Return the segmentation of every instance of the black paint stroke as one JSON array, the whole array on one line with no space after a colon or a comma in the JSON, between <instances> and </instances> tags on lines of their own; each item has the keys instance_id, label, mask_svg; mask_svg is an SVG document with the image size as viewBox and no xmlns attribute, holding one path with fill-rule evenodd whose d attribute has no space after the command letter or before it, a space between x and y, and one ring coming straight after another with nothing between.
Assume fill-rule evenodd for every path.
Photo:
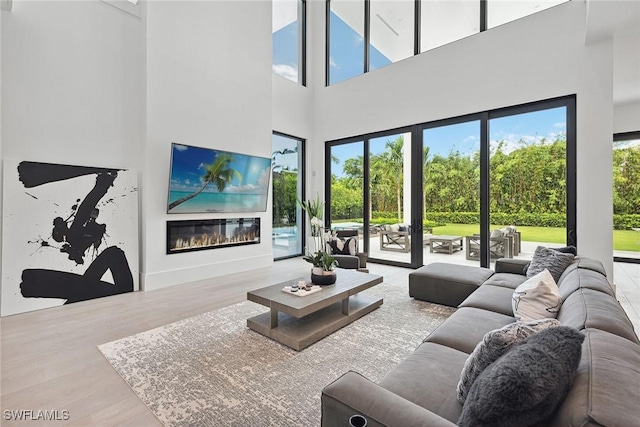
<instances>
[{"instance_id":1,"label":"black paint stroke","mask_svg":"<svg viewBox=\"0 0 640 427\"><path fill-rule=\"evenodd\" d=\"M62 271L42 269L25 269L22 274L22 281L20 285L21 293L25 298L58 298L66 300L65 304L82 301L134 291L134 283L132 274L124 252L119 247L111 246L103 251L89 266L83 275ZM114 283L103 281L102 277L107 270L111 271Z\"/></svg>"},{"instance_id":2,"label":"black paint stroke","mask_svg":"<svg viewBox=\"0 0 640 427\"><path fill-rule=\"evenodd\" d=\"M84 264L84 255L87 249L92 246L97 250L101 243L106 231L106 224L99 224L96 220L99 214L98 203L112 185L117 176L117 171L109 170L110 171L98 173L96 179L96 183L94 187L80 204L73 207L75 211L74 218L70 226L67 225L67 221L60 217L56 217L53 222L54 226L52 236L58 242L64 242L61 251L67 253L69 258L79 264Z\"/></svg>"},{"instance_id":3,"label":"black paint stroke","mask_svg":"<svg viewBox=\"0 0 640 427\"><path fill-rule=\"evenodd\" d=\"M50 183L75 178L87 175L104 173L117 172L117 169L112 169L54 164L24 161L19 163L18 168L19 179L27 189L48 183Z\"/></svg>"}]
</instances>

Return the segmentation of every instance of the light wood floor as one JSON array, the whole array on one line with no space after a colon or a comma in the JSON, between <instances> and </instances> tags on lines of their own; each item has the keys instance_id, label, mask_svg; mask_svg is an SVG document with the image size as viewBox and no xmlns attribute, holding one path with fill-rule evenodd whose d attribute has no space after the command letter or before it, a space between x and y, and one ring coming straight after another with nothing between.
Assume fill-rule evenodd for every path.
<instances>
[{"instance_id":1,"label":"light wood floor","mask_svg":"<svg viewBox=\"0 0 640 427\"><path fill-rule=\"evenodd\" d=\"M0 425L5 426L44 426L48 425L85 426L162 426L155 417L136 396L99 352L97 345L167 324L205 312L244 301L248 290L290 279L308 272L310 265L298 258L274 263L271 268L153 291L132 293L0 318L1 338L0 356L1 366L0 407L2 411ZM634 323L636 330L640 330L640 265L615 265L616 283L621 302ZM5 420L5 410L46 410L69 411L69 421L45 422L41 421L21 422ZM387 282L407 286L409 269L369 264L371 273L382 274Z\"/></svg>"}]
</instances>

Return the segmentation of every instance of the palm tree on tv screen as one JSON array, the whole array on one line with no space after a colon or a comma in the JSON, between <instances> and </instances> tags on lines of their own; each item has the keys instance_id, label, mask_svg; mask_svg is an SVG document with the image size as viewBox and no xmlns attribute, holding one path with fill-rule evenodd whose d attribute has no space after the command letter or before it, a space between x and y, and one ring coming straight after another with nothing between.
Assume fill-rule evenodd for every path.
<instances>
[{"instance_id":1,"label":"palm tree on tv screen","mask_svg":"<svg viewBox=\"0 0 640 427\"><path fill-rule=\"evenodd\" d=\"M205 166L206 173L202 177L203 186L197 191L173 202L169 206L169 210L195 197L203 191L210 183L214 184L219 192L223 192L226 187L232 180L235 175L240 180L242 180L242 175L237 171L229 167L230 163L234 161L234 159L229 153L221 153L216 158L214 162Z\"/></svg>"}]
</instances>

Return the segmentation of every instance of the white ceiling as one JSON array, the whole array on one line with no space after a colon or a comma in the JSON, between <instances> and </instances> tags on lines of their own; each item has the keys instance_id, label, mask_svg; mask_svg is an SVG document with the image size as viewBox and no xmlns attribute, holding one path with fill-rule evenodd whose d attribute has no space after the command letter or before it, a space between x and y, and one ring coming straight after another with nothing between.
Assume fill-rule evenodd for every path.
<instances>
[{"instance_id":1,"label":"white ceiling","mask_svg":"<svg viewBox=\"0 0 640 427\"><path fill-rule=\"evenodd\" d=\"M590 44L599 42L606 39L613 39L614 43L613 84L613 101L614 105L640 101L640 0L587 0L587 31L585 35L585 43Z\"/></svg>"}]
</instances>

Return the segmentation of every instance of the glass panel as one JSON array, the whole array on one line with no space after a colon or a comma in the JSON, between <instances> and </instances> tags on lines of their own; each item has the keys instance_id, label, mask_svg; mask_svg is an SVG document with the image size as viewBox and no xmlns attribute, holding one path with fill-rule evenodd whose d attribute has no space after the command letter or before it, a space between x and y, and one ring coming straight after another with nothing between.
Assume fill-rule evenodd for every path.
<instances>
[{"instance_id":1,"label":"glass panel","mask_svg":"<svg viewBox=\"0 0 640 427\"><path fill-rule=\"evenodd\" d=\"M480 1L456 0L423 0L421 4L421 52L464 38L470 35L478 33L480 28Z\"/></svg>"},{"instance_id":2,"label":"glass panel","mask_svg":"<svg viewBox=\"0 0 640 427\"><path fill-rule=\"evenodd\" d=\"M565 107L561 107L493 119L489 121L490 138L490 212L492 260L499 257L518 257L530 259L537 245L556 247L566 245L567 194L566 183L566 128L567 112ZM504 234L512 234L509 243L502 238ZM516 227L515 233L508 227Z\"/></svg>"},{"instance_id":3,"label":"glass panel","mask_svg":"<svg viewBox=\"0 0 640 427\"><path fill-rule=\"evenodd\" d=\"M370 62L369 69L373 70L412 56L414 51L414 21L415 3L411 0L397 0L393 1L371 0L370 5Z\"/></svg>"},{"instance_id":4,"label":"glass panel","mask_svg":"<svg viewBox=\"0 0 640 427\"><path fill-rule=\"evenodd\" d=\"M330 5L330 33L329 56L329 84L334 84L364 73L364 1L342 0L331 0Z\"/></svg>"},{"instance_id":5,"label":"glass panel","mask_svg":"<svg viewBox=\"0 0 640 427\"><path fill-rule=\"evenodd\" d=\"M302 140L273 133L272 140L272 202L273 206L272 241L273 252L276 259L302 254L302 225L303 217L300 206L297 204L296 197L302 200L302 179L303 173Z\"/></svg>"},{"instance_id":6,"label":"glass panel","mask_svg":"<svg viewBox=\"0 0 640 427\"><path fill-rule=\"evenodd\" d=\"M613 241L614 257L640 259L640 132L637 139L627 139L614 142L613 147L613 196L614 222Z\"/></svg>"},{"instance_id":7,"label":"glass panel","mask_svg":"<svg viewBox=\"0 0 640 427\"><path fill-rule=\"evenodd\" d=\"M330 220L326 227L329 223L332 230L350 230L355 229L360 231L360 239L362 237L364 210L364 183L363 164L364 142L363 141L331 146L331 193ZM365 246L361 240L358 245L360 251L366 250Z\"/></svg>"},{"instance_id":8,"label":"glass panel","mask_svg":"<svg viewBox=\"0 0 640 427\"><path fill-rule=\"evenodd\" d=\"M407 263L411 262L410 227L412 223L410 202L411 178L411 160L410 162L411 133L404 133L375 138L369 140L370 172L370 180L369 184L371 221L373 233L368 257Z\"/></svg>"},{"instance_id":9,"label":"glass panel","mask_svg":"<svg viewBox=\"0 0 640 427\"><path fill-rule=\"evenodd\" d=\"M487 0L487 28L492 28L503 24L535 13L568 1L569 0L520 0L516 1L512 0Z\"/></svg>"},{"instance_id":10,"label":"glass panel","mask_svg":"<svg viewBox=\"0 0 640 427\"><path fill-rule=\"evenodd\" d=\"M480 121L472 121L427 129L423 130L423 212L424 244L430 248L424 251L424 264L439 261L465 263L465 259L474 264L479 263L480 201L479 195L480 187ZM456 247L462 240L462 248Z\"/></svg>"},{"instance_id":11,"label":"glass panel","mask_svg":"<svg viewBox=\"0 0 640 427\"><path fill-rule=\"evenodd\" d=\"M273 60L272 67L274 72L294 82L300 82L301 58L301 38L299 20L299 10L301 10L300 0L273 0L272 13L272 30L273 52Z\"/></svg>"}]
</instances>

